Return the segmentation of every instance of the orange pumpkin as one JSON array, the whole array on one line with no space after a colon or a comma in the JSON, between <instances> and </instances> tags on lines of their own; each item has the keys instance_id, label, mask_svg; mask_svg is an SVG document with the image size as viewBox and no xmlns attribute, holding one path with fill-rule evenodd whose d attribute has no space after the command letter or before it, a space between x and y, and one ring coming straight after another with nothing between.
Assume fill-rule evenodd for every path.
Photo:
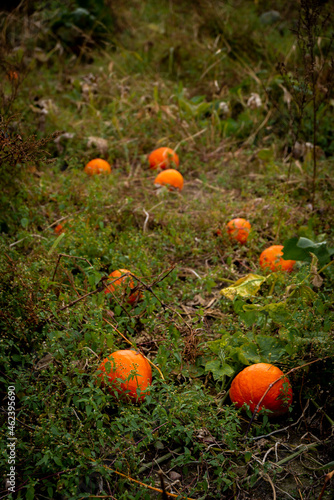
<instances>
[{"instance_id":1,"label":"orange pumpkin","mask_svg":"<svg viewBox=\"0 0 334 500\"><path fill-rule=\"evenodd\" d=\"M233 379L229 393L231 401L240 409L244 404L249 405L251 411L254 412L256 407L270 384L285 374L277 367L271 364L265 363L258 363L247 367L243 370ZM286 376L273 385L264 398L258 410L265 408L271 411L271 416L278 416L287 412L293 397L291 386Z\"/></svg>"},{"instance_id":2,"label":"orange pumpkin","mask_svg":"<svg viewBox=\"0 0 334 500\"><path fill-rule=\"evenodd\" d=\"M266 249L262 252L259 259L260 265L264 270L278 271L283 270L283 271L292 272L295 262L294 260L286 260L282 258L283 252L282 253L283 245L273 245Z\"/></svg>"},{"instance_id":3,"label":"orange pumpkin","mask_svg":"<svg viewBox=\"0 0 334 500\"><path fill-rule=\"evenodd\" d=\"M177 167L179 166L179 158L177 154L170 148L166 147L161 147L151 152L148 158L150 168L153 169L161 168L163 170L174 166Z\"/></svg>"},{"instance_id":4,"label":"orange pumpkin","mask_svg":"<svg viewBox=\"0 0 334 500\"><path fill-rule=\"evenodd\" d=\"M118 350L103 360L99 367L98 377L102 378L102 385L107 387L112 394L116 391L124 398L133 401L143 401L146 394L137 394L138 389L142 392L148 388L152 381L152 373L150 364L142 354L132 350Z\"/></svg>"},{"instance_id":5,"label":"orange pumpkin","mask_svg":"<svg viewBox=\"0 0 334 500\"><path fill-rule=\"evenodd\" d=\"M64 226L62 224L58 224L54 229L54 233L58 235L64 232L65 232Z\"/></svg>"},{"instance_id":6,"label":"orange pumpkin","mask_svg":"<svg viewBox=\"0 0 334 500\"><path fill-rule=\"evenodd\" d=\"M228 222L226 228L229 236L231 240L235 240L242 244L246 243L251 229L251 225L246 219L242 218L235 218Z\"/></svg>"},{"instance_id":7,"label":"orange pumpkin","mask_svg":"<svg viewBox=\"0 0 334 500\"><path fill-rule=\"evenodd\" d=\"M174 169L169 169L161 171L155 179L154 184L157 186L162 185L160 186L166 185L171 190L175 189L181 191L183 188L184 182L182 174L178 171Z\"/></svg>"},{"instance_id":8,"label":"orange pumpkin","mask_svg":"<svg viewBox=\"0 0 334 500\"><path fill-rule=\"evenodd\" d=\"M66 220L61 223L57 224L54 228L54 233L57 235L59 235L67 231L72 226L71 221L67 220Z\"/></svg>"},{"instance_id":9,"label":"orange pumpkin","mask_svg":"<svg viewBox=\"0 0 334 500\"><path fill-rule=\"evenodd\" d=\"M142 298L143 294L139 291L133 292L131 291L135 286L134 282L130 276L126 276L120 277L123 275L131 272L126 269L120 269L112 272L108 277L112 282L115 278L119 277L121 278L109 284L107 282L107 287L104 291L105 294L109 294L114 292L122 287L123 292L129 286L130 292L128 299L127 298L128 303L133 304L138 300Z\"/></svg>"},{"instance_id":10,"label":"orange pumpkin","mask_svg":"<svg viewBox=\"0 0 334 500\"><path fill-rule=\"evenodd\" d=\"M91 176L93 175L106 174L110 174L111 172L111 168L110 164L106 161L102 159L98 158L96 158L87 163L84 169L84 170L87 174Z\"/></svg>"}]
</instances>

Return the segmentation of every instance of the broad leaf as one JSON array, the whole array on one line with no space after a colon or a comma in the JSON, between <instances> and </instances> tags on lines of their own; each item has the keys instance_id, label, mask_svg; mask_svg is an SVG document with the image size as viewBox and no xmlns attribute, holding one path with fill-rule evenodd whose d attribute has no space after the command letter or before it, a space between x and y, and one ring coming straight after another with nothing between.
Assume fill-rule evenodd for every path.
<instances>
[{"instance_id":1,"label":"broad leaf","mask_svg":"<svg viewBox=\"0 0 334 500\"><path fill-rule=\"evenodd\" d=\"M213 376L214 380L219 380L223 379L224 376L228 376L230 377L234 374L235 370L229 365L226 363L221 364L220 360L215 359L217 360L208 361L205 366L205 370L206 372L211 371Z\"/></svg>"},{"instance_id":2,"label":"broad leaf","mask_svg":"<svg viewBox=\"0 0 334 500\"><path fill-rule=\"evenodd\" d=\"M257 275L251 273L240 279L228 287L221 290L220 293L232 301L236 296L247 298L254 296L259 290L261 286L266 279L265 277Z\"/></svg>"},{"instance_id":3,"label":"broad leaf","mask_svg":"<svg viewBox=\"0 0 334 500\"><path fill-rule=\"evenodd\" d=\"M260 354L260 350L258 346L254 343L249 343L244 345L243 345L240 350L242 354L242 356L240 356L240 361L246 358L248 362L248 364L257 363L261 362L262 360Z\"/></svg>"},{"instance_id":4,"label":"broad leaf","mask_svg":"<svg viewBox=\"0 0 334 500\"><path fill-rule=\"evenodd\" d=\"M279 360L285 353L284 343L278 339L274 337L267 336L261 335L257 335L256 339L259 346L261 355L261 359L266 362L275 362Z\"/></svg>"},{"instance_id":5,"label":"broad leaf","mask_svg":"<svg viewBox=\"0 0 334 500\"><path fill-rule=\"evenodd\" d=\"M289 319L290 315L285 302L280 302L276 303L273 303L262 306L259 304L247 304L242 307L245 312L263 313L267 313L270 318L274 321L279 323L283 322L283 323Z\"/></svg>"},{"instance_id":6,"label":"broad leaf","mask_svg":"<svg viewBox=\"0 0 334 500\"><path fill-rule=\"evenodd\" d=\"M318 259L320 267L329 262L331 257L334 253L334 248L327 248L327 243L325 242L316 243L307 238L301 237L299 238L292 238L288 240L284 243L283 253L284 259L289 260L298 260L307 262L311 262L312 258L311 253L313 253Z\"/></svg>"}]
</instances>

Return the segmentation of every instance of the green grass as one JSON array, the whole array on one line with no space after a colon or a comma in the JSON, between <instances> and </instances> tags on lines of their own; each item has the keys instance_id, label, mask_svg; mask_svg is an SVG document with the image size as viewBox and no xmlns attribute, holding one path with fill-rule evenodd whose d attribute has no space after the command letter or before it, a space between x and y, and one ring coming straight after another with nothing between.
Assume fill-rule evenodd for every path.
<instances>
[{"instance_id":1,"label":"green grass","mask_svg":"<svg viewBox=\"0 0 334 500\"><path fill-rule=\"evenodd\" d=\"M16 386L16 494L12 496L3 483L0 498L80 499L84 498L151 499L161 495L143 485L161 489L158 472L161 467L166 487L176 479L169 491L183 498L270 498L274 486L278 498L300 498L293 478L296 473L305 499L319 496L333 459L330 438L333 425L333 265L321 270L322 284L316 273L328 263L333 242L333 185L330 174L333 166L329 95L319 109L318 143L320 147L315 202L312 207L312 161L309 155L288 158L293 139L289 132L296 108L288 109L282 88L289 85L278 72L276 63L284 58L289 71L301 63L290 28L298 16L294 7L279 1L280 22L265 25L259 16L272 8L265 2L166 2L146 1L114 6L105 44L98 45L100 34L92 30L85 45L66 46L64 35L50 31L49 18L61 15L66 21L75 2L38 9L30 19L27 11L14 11L8 18L6 28L0 15L6 50L1 61L1 149L0 282L1 367L3 430L8 437L8 386ZM247 365L259 362L276 363L289 376L294 392L294 403L286 416L273 420L264 413L251 422L251 412L235 410L227 394L234 376ZM152 387L141 406L116 399L95 381L99 364L110 352L130 347L121 334L154 363ZM317 258L298 261L292 274L266 274L259 266L259 254L267 247L300 236L313 240ZM160 145L176 148L185 185L181 193L153 187L157 172L148 169L147 155ZM106 276L119 267L131 270L144 296L131 308L125 290L109 300L103 292ZM265 277L256 296L245 286L244 294L228 300L220 291L250 273ZM233 217L245 217L253 227L246 246L229 240L224 227ZM88 177L82 169L94 157L104 157L112 166L112 175ZM293 453L306 443L311 445L297 471ZM12 158L19 145L18 133L32 157ZM307 107L301 141L312 142ZM252 93L260 95L263 104L253 110L247 103ZM9 453L4 439L1 469L8 472ZM10 67L20 73L17 83L5 78ZM60 221L66 230L58 236L53 230ZM17 35L29 19L30 31ZM322 498L331 498L329 485ZM53 132L62 133L54 142Z\"/></svg>"}]
</instances>

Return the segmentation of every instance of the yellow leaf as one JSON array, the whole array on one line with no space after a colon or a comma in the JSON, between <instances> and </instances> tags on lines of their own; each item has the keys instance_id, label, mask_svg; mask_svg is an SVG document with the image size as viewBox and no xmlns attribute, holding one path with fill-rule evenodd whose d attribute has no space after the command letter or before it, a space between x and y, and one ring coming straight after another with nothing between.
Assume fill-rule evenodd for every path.
<instances>
[{"instance_id":1,"label":"yellow leaf","mask_svg":"<svg viewBox=\"0 0 334 500\"><path fill-rule=\"evenodd\" d=\"M241 278L231 285L221 290L220 293L231 300L238 296L246 298L253 296L258 292L262 284L266 279L265 277L257 275L251 273L242 278Z\"/></svg>"}]
</instances>

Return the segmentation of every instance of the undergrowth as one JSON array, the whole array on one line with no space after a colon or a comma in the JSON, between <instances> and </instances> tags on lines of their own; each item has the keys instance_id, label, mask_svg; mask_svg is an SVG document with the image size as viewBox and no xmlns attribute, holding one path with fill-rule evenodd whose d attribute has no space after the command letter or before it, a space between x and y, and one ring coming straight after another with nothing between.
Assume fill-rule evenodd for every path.
<instances>
[{"instance_id":1,"label":"undergrowth","mask_svg":"<svg viewBox=\"0 0 334 500\"><path fill-rule=\"evenodd\" d=\"M2 162L0 291L2 427L5 437L15 435L15 495L8 480L12 441L3 439L1 498L98 498L136 499L163 498L271 498L330 498L330 473L333 461L333 228L332 134L330 117L333 95L329 85L316 110L316 135L312 133L308 108L301 117L304 125L295 134L298 96L323 91L319 88L298 89L293 73L300 55L293 30L301 18L297 6L279 1L274 12L268 2L160 2L158 12L154 1L98 3L76 1L27 3L0 15L2 29L0 155ZM260 362L277 364L289 377L295 397L287 415L275 419L263 410L253 421L251 412L236 410L227 395L234 376L247 365ZM131 404L109 394L98 382L97 372L102 359L115 350L129 348L129 343L153 362L153 383L142 404ZM147 155L159 145L177 149L186 186L181 193L153 187L156 172L148 169ZM297 261L293 273L265 273L259 266L259 253L272 244L284 244L284 255ZM108 297L104 292L108 275L115 269L129 269L143 297L131 307L126 290ZM314 61L323 62L318 81L326 86L332 51L327 23L314 42ZM225 224L234 217L245 217L253 227L245 246L228 239ZM105 158L112 166L112 175L87 177L82 168L94 157ZM15 424L7 417L15 405ZM316 149L309 145L316 136ZM64 232L54 232L60 223ZM284 62L284 73L276 66Z\"/></svg>"}]
</instances>

